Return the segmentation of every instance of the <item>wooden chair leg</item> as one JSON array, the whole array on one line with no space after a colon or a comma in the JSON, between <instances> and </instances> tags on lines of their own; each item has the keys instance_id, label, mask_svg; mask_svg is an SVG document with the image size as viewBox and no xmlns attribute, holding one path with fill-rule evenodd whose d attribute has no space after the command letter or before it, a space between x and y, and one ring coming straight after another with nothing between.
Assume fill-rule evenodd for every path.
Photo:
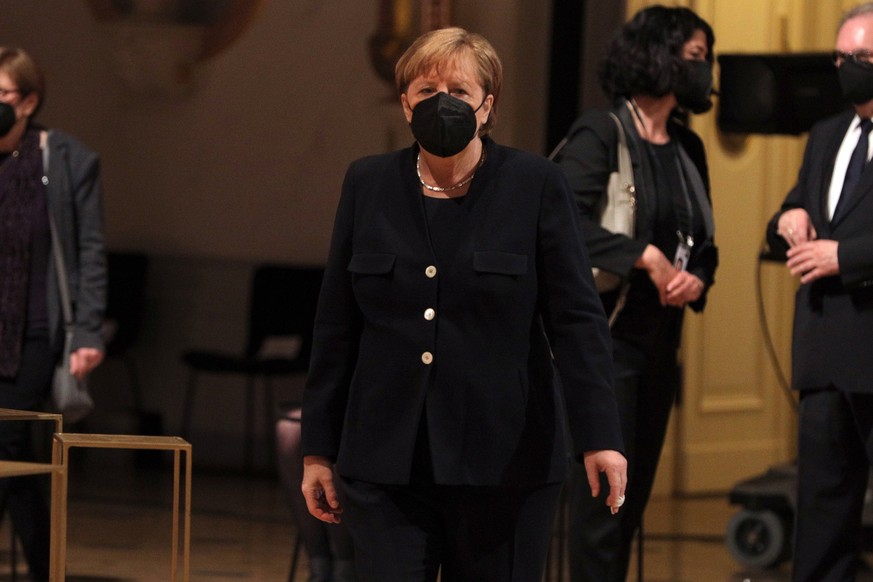
<instances>
[{"instance_id":1,"label":"wooden chair leg","mask_svg":"<svg viewBox=\"0 0 873 582\"><path fill-rule=\"evenodd\" d=\"M246 381L246 401L245 405L246 413L245 424L244 465L246 473L252 473L254 464L253 459L254 452L253 449L255 424L254 421L254 401L256 394L256 378L252 375L248 375Z\"/></svg>"},{"instance_id":2,"label":"wooden chair leg","mask_svg":"<svg viewBox=\"0 0 873 582\"><path fill-rule=\"evenodd\" d=\"M274 426L276 422L277 408L275 400L275 392L270 376L264 376L264 427L266 460L268 473L276 468L276 443Z\"/></svg>"},{"instance_id":3,"label":"wooden chair leg","mask_svg":"<svg viewBox=\"0 0 873 582\"><path fill-rule=\"evenodd\" d=\"M637 578L638 582L643 582L644 578L644 539L643 520L641 517L637 532Z\"/></svg>"},{"instance_id":4,"label":"wooden chair leg","mask_svg":"<svg viewBox=\"0 0 873 582\"><path fill-rule=\"evenodd\" d=\"M299 531L295 540L293 549L289 575L288 582L294 582L298 565L301 547L302 543Z\"/></svg>"},{"instance_id":5,"label":"wooden chair leg","mask_svg":"<svg viewBox=\"0 0 873 582\"><path fill-rule=\"evenodd\" d=\"M10 563L11 573L10 580L14 582L18 580L17 571L17 551L16 534L14 525L12 522L11 516L6 516L9 518L10 528Z\"/></svg>"},{"instance_id":6,"label":"wooden chair leg","mask_svg":"<svg viewBox=\"0 0 873 582\"><path fill-rule=\"evenodd\" d=\"M192 369L189 375L183 406L181 427L180 432L181 436L186 440L190 441L190 432L194 401L196 393L198 372Z\"/></svg>"}]
</instances>

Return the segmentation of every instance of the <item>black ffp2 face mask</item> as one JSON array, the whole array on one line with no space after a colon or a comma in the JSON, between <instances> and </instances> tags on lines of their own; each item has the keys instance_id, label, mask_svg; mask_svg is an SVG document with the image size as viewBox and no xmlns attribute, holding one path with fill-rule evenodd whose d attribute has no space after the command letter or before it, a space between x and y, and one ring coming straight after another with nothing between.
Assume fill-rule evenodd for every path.
<instances>
[{"instance_id":1,"label":"black ffp2 face mask","mask_svg":"<svg viewBox=\"0 0 873 582\"><path fill-rule=\"evenodd\" d=\"M847 58L838 68L838 75L843 97L852 103L858 105L873 100L873 64L858 62Z\"/></svg>"},{"instance_id":2,"label":"black ffp2 face mask","mask_svg":"<svg viewBox=\"0 0 873 582\"><path fill-rule=\"evenodd\" d=\"M410 124L413 135L423 149L430 153L440 157L449 157L460 153L475 137L478 127L476 112L471 106L462 100L443 92L438 93L418 103L412 111L412 118Z\"/></svg>"},{"instance_id":3,"label":"black ffp2 face mask","mask_svg":"<svg viewBox=\"0 0 873 582\"><path fill-rule=\"evenodd\" d=\"M709 111L713 105L711 98L713 91L713 78L712 65L708 61L694 60L683 60L684 67L680 74L673 91L679 105L695 114L700 114Z\"/></svg>"},{"instance_id":4,"label":"black ffp2 face mask","mask_svg":"<svg viewBox=\"0 0 873 582\"><path fill-rule=\"evenodd\" d=\"M6 136L14 125L16 121L16 115L15 110L11 104L0 102L0 137Z\"/></svg>"}]
</instances>

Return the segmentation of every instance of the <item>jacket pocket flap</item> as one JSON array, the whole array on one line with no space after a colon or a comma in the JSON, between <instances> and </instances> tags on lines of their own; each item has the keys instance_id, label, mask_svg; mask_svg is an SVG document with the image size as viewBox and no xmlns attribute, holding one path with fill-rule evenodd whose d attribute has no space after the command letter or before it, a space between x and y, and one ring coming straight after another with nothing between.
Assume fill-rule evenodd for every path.
<instances>
[{"instance_id":1,"label":"jacket pocket flap","mask_svg":"<svg viewBox=\"0 0 873 582\"><path fill-rule=\"evenodd\" d=\"M396 258L396 255L384 253L359 253L352 256L348 266L348 271L358 274L385 274L390 273L393 269Z\"/></svg>"},{"instance_id":2,"label":"jacket pocket flap","mask_svg":"<svg viewBox=\"0 0 873 582\"><path fill-rule=\"evenodd\" d=\"M522 275L527 273L527 255L498 251L474 251L473 266L475 271L511 275Z\"/></svg>"}]
</instances>

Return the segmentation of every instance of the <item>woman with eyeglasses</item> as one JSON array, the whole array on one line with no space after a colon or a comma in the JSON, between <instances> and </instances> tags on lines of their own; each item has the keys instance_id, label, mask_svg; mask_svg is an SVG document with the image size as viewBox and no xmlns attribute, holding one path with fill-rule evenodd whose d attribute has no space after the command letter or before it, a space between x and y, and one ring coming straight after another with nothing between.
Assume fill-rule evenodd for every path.
<instances>
[{"instance_id":1,"label":"woman with eyeglasses","mask_svg":"<svg viewBox=\"0 0 873 582\"><path fill-rule=\"evenodd\" d=\"M46 131L33 121L45 97L44 77L37 63L21 48L0 47L0 408L39 410L48 394L54 369L64 349L65 329L57 267L52 255L52 227L56 229L66 268L66 276L75 310L70 372L81 379L101 362L105 351L100 332L105 302L106 280L99 164L97 155L74 138L57 130ZM7 509L25 553L32 581L48 580L50 525L47 491L39 477L0 478L0 515ZM0 421L0 459L20 461L34 460L30 426L24 422Z\"/></svg>"}]
</instances>

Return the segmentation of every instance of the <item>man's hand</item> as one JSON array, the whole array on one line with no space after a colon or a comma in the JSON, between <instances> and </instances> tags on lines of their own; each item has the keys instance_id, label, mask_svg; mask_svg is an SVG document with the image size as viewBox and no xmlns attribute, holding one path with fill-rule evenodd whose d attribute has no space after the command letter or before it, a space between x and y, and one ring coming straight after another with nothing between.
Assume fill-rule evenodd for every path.
<instances>
[{"instance_id":1,"label":"man's hand","mask_svg":"<svg viewBox=\"0 0 873 582\"><path fill-rule=\"evenodd\" d=\"M336 524L340 523L340 515L343 510L339 500L333 479L332 464L328 458L317 456L305 456L303 460L304 466L304 474L301 488L309 511L313 516L322 521Z\"/></svg>"},{"instance_id":2,"label":"man's hand","mask_svg":"<svg viewBox=\"0 0 873 582\"><path fill-rule=\"evenodd\" d=\"M625 492L627 481L627 461L621 453L611 450L599 450L597 451L589 451L584 453L584 465L593 497L597 497L600 493L600 473L605 473L611 490L605 504L610 507L613 515L617 513L624 501Z\"/></svg>"},{"instance_id":3,"label":"man's hand","mask_svg":"<svg viewBox=\"0 0 873 582\"><path fill-rule=\"evenodd\" d=\"M824 277L838 275L840 271L838 257L838 241L822 239L801 243L791 247L787 252L788 259L786 264L792 276L800 277L801 283L805 284Z\"/></svg>"},{"instance_id":4,"label":"man's hand","mask_svg":"<svg viewBox=\"0 0 873 582\"><path fill-rule=\"evenodd\" d=\"M806 242L817 239L817 234L808 214L806 210L801 208L788 210L781 214L777 224L777 232L788 244L790 248Z\"/></svg>"}]
</instances>

